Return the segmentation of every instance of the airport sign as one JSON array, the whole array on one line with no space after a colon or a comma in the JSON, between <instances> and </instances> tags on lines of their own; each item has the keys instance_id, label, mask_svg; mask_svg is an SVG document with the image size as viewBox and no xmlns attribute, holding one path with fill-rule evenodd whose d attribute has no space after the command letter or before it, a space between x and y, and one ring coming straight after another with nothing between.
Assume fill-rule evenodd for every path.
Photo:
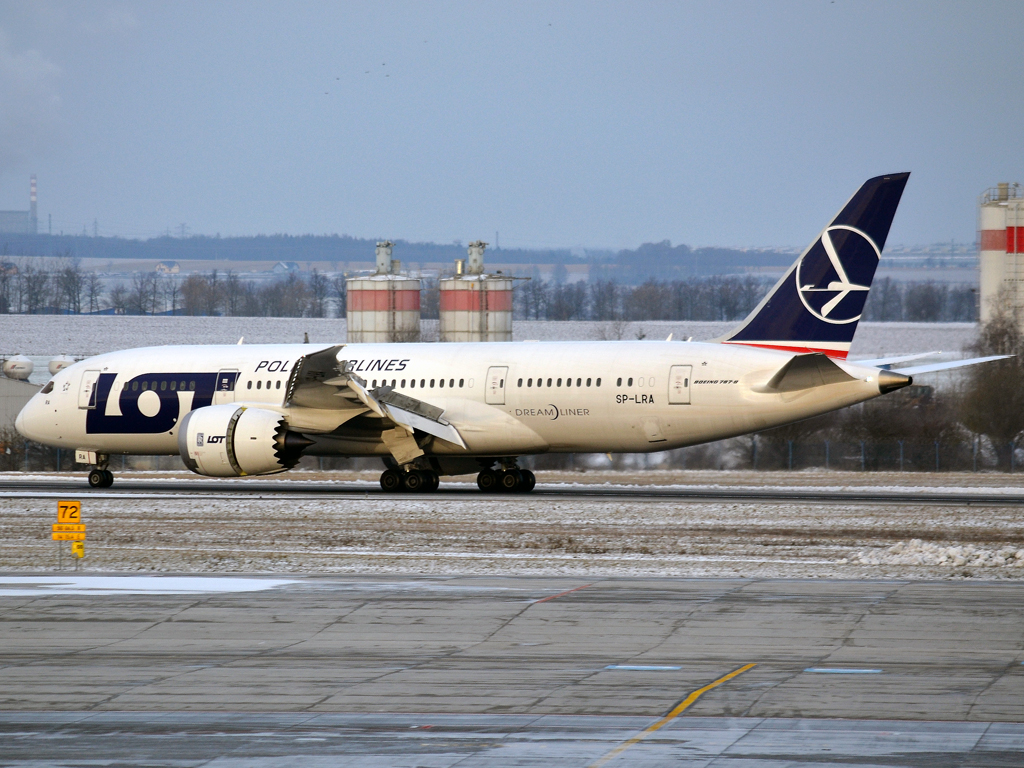
<instances>
[{"instance_id":1,"label":"airport sign","mask_svg":"<svg viewBox=\"0 0 1024 768\"><path fill-rule=\"evenodd\" d=\"M81 502L76 500L62 500L58 502L58 523L81 523Z\"/></svg>"},{"instance_id":2,"label":"airport sign","mask_svg":"<svg viewBox=\"0 0 1024 768\"><path fill-rule=\"evenodd\" d=\"M86 532L56 532L56 531L51 534L54 541L84 541L86 538Z\"/></svg>"}]
</instances>

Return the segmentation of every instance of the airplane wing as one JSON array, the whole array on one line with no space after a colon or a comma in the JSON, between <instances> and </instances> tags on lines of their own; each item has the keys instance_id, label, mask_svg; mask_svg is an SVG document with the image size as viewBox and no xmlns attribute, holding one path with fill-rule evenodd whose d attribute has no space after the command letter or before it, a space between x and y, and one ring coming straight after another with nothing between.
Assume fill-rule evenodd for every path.
<instances>
[{"instance_id":1,"label":"airplane wing","mask_svg":"<svg viewBox=\"0 0 1024 768\"><path fill-rule=\"evenodd\" d=\"M317 351L296 361L289 382L285 404L330 409L367 409L381 418L388 419L412 432L418 430L466 449L465 443L458 430L443 418L444 410L428 403L394 391L391 387L383 386L371 390L360 376L347 370L346 362L336 359L343 346L339 345Z\"/></svg>"},{"instance_id":2,"label":"airplane wing","mask_svg":"<svg viewBox=\"0 0 1024 768\"><path fill-rule=\"evenodd\" d=\"M914 375L933 372L953 369L998 360L1014 357L1013 355L998 355L992 356L947 362L928 365L914 366L907 368L894 369L894 372L906 375Z\"/></svg>"}]
</instances>

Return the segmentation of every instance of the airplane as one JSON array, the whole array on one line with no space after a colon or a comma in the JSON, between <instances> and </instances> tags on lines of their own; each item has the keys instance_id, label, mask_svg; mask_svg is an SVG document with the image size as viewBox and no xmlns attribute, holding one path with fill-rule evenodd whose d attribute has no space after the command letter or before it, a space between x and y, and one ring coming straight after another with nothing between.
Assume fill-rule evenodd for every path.
<instances>
[{"instance_id":1,"label":"airplane","mask_svg":"<svg viewBox=\"0 0 1024 768\"><path fill-rule=\"evenodd\" d=\"M18 415L15 428L25 437L52 446L75 449L77 462L93 466L87 479L92 487L108 487L114 482L108 459L114 454L179 455L191 471L211 478L271 475L294 468L302 456L379 456L385 462L379 485L386 491L436 491L442 476L475 474L481 491L531 492L537 480L517 462L524 455L576 452L656 452L762 431L868 400L912 384L913 375L995 360L998 356L899 368L920 355L853 361L846 358L909 173L896 173L866 180L744 321L728 334L709 342L632 341L340 344L323 345L295 344L168 346L124 350L87 358L58 372Z\"/></svg>"}]
</instances>

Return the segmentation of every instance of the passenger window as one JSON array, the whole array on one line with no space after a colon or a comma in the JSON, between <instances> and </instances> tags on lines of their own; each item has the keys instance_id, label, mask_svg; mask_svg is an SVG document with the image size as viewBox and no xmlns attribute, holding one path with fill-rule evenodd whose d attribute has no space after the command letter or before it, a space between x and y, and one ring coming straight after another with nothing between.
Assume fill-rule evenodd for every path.
<instances>
[{"instance_id":1,"label":"passenger window","mask_svg":"<svg viewBox=\"0 0 1024 768\"><path fill-rule=\"evenodd\" d=\"M275 389L278 389L278 391L281 387L281 381L279 380L277 381L276 382Z\"/></svg>"},{"instance_id":2,"label":"passenger window","mask_svg":"<svg viewBox=\"0 0 1024 768\"><path fill-rule=\"evenodd\" d=\"M459 382L459 388L463 388L464 386L464 379L460 379ZM522 383L522 382L521 378L520 381L520 387Z\"/></svg>"},{"instance_id":3,"label":"passenger window","mask_svg":"<svg viewBox=\"0 0 1024 768\"><path fill-rule=\"evenodd\" d=\"M410 386L411 388L415 388L416 387L416 383L415 379L411 379L413 380L410 380Z\"/></svg>"},{"instance_id":4,"label":"passenger window","mask_svg":"<svg viewBox=\"0 0 1024 768\"><path fill-rule=\"evenodd\" d=\"M170 385L170 389L173 393L176 389L177 382L171 380Z\"/></svg>"},{"instance_id":5,"label":"passenger window","mask_svg":"<svg viewBox=\"0 0 1024 768\"><path fill-rule=\"evenodd\" d=\"M591 386L592 379L591 378L587 378L586 382L586 386L589 387Z\"/></svg>"},{"instance_id":6,"label":"passenger window","mask_svg":"<svg viewBox=\"0 0 1024 768\"><path fill-rule=\"evenodd\" d=\"M571 387L572 385L572 378L567 378L566 381L566 385L567 387Z\"/></svg>"},{"instance_id":7,"label":"passenger window","mask_svg":"<svg viewBox=\"0 0 1024 768\"><path fill-rule=\"evenodd\" d=\"M627 381L627 386L630 386L630 388L633 384L633 379L631 378L630 377Z\"/></svg>"},{"instance_id":8,"label":"passenger window","mask_svg":"<svg viewBox=\"0 0 1024 768\"><path fill-rule=\"evenodd\" d=\"M161 383L160 381L160 390L162 391L166 391L167 386L167 382L166 381L162 381Z\"/></svg>"},{"instance_id":9,"label":"passenger window","mask_svg":"<svg viewBox=\"0 0 1024 768\"><path fill-rule=\"evenodd\" d=\"M533 380L532 378L528 378L527 383L527 387L532 387Z\"/></svg>"},{"instance_id":10,"label":"passenger window","mask_svg":"<svg viewBox=\"0 0 1024 768\"><path fill-rule=\"evenodd\" d=\"M601 382L602 380L601 378L597 378L596 381L596 386L599 387L601 386Z\"/></svg>"},{"instance_id":11,"label":"passenger window","mask_svg":"<svg viewBox=\"0 0 1024 768\"><path fill-rule=\"evenodd\" d=\"M52 392L54 387L54 383L50 379L41 391L42 394L48 394ZM125 387L127 387L127 383L126 381Z\"/></svg>"},{"instance_id":12,"label":"passenger window","mask_svg":"<svg viewBox=\"0 0 1024 768\"><path fill-rule=\"evenodd\" d=\"M142 391L147 391L148 389L148 382L142 382Z\"/></svg>"},{"instance_id":13,"label":"passenger window","mask_svg":"<svg viewBox=\"0 0 1024 768\"><path fill-rule=\"evenodd\" d=\"M404 388L406 387L406 380L404 379L402 380L401 381L401 387Z\"/></svg>"},{"instance_id":14,"label":"passenger window","mask_svg":"<svg viewBox=\"0 0 1024 768\"><path fill-rule=\"evenodd\" d=\"M123 385L123 391L128 391L129 387L129 382L125 381Z\"/></svg>"},{"instance_id":15,"label":"passenger window","mask_svg":"<svg viewBox=\"0 0 1024 768\"><path fill-rule=\"evenodd\" d=\"M558 378L557 381L557 386L560 387L562 386L562 378Z\"/></svg>"},{"instance_id":16,"label":"passenger window","mask_svg":"<svg viewBox=\"0 0 1024 768\"><path fill-rule=\"evenodd\" d=\"M455 383L454 379L450 379L449 383L449 387L454 387Z\"/></svg>"},{"instance_id":17,"label":"passenger window","mask_svg":"<svg viewBox=\"0 0 1024 768\"><path fill-rule=\"evenodd\" d=\"M271 384L272 384L271 380L267 380L266 387L268 390L271 389Z\"/></svg>"},{"instance_id":18,"label":"passenger window","mask_svg":"<svg viewBox=\"0 0 1024 768\"><path fill-rule=\"evenodd\" d=\"M247 389L252 389L252 385L253 383L251 380L247 382Z\"/></svg>"},{"instance_id":19,"label":"passenger window","mask_svg":"<svg viewBox=\"0 0 1024 768\"><path fill-rule=\"evenodd\" d=\"M547 386L550 387L552 386L552 380L553 379L549 378L547 380Z\"/></svg>"},{"instance_id":20,"label":"passenger window","mask_svg":"<svg viewBox=\"0 0 1024 768\"><path fill-rule=\"evenodd\" d=\"M425 387L425 379L421 379L420 382L420 387L423 388Z\"/></svg>"},{"instance_id":21,"label":"passenger window","mask_svg":"<svg viewBox=\"0 0 1024 768\"><path fill-rule=\"evenodd\" d=\"M257 381L257 389L261 389L262 387L262 380L258 380L260 381Z\"/></svg>"},{"instance_id":22,"label":"passenger window","mask_svg":"<svg viewBox=\"0 0 1024 768\"><path fill-rule=\"evenodd\" d=\"M186 388L186 383L185 381L181 381L179 386L179 390L184 391Z\"/></svg>"},{"instance_id":23,"label":"passenger window","mask_svg":"<svg viewBox=\"0 0 1024 768\"><path fill-rule=\"evenodd\" d=\"M518 387L522 387L523 383L523 379L519 377L517 385Z\"/></svg>"},{"instance_id":24,"label":"passenger window","mask_svg":"<svg viewBox=\"0 0 1024 768\"><path fill-rule=\"evenodd\" d=\"M195 381L190 379L189 384L189 391L194 391L195 389Z\"/></svg>"},{"instance_id":25,"label":"passenger window","mask_svg":"<svg viewBox=\"0 0 1024 768\"><path fill-rule=\"evenodd\" d=\"M582 380L581 378L577 378L576 382L576 386L579 387L582 385Z\"/></svg>"},{"instance_id":26,"label":"passenger window","mask_svg":"<svg viewBox=\"0 0 1024 768\"><path fill-rule=\"evenodd\" d=\"M133 392L138 390L138 383L137 381L133 381L131 385L132 386L132 390Z\"/></svg>"},{"instance_id":27,"label":"passenger window","mask_svg":"<svg viewBox=\"0 0 1024 768\"><path fill-rule=\"evenodd\" d=\"M618 378L617 379L616 386L622 387L622 378L620 377Z\"/></svg>"},{"instance_id":28,"label":"passenger window","mask_svg":"<svg viewBox=\"0 0 1024 768\"><path fill-rule=\"evenodd\" d=\"M435 381L436 380L432 379L430 381L430 387L433 388L435 387Z\"/></svg>"},{"instance_id":29,"label":"passenger window","mask_svg":"<svg viewBox=\"0 0 1024 768\"><path fill-rule=\"evenodd\" d=\"M443 379L442 378L439 382L439 384L440 388L444 388L445 383Z\"/></svg>"}]
</instances>

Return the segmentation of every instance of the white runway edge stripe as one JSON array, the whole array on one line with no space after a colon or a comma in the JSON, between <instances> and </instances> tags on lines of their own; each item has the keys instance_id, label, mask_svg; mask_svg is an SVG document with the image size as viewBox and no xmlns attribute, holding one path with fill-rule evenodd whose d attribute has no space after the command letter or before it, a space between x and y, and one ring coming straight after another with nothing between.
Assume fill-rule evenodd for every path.
<instances>
[{"instance_id":1,"label":"white runway edge stripe","mask_svg":"<svg viewBox=\"0 0 1024 768\"><path fill-rule=\"evenodd\" d=\"M295 580L264 578L129 576L69 576L50 576L0 577L0 596L97 595L132 594L189 594L261 591L297 583Z\"/></svg>"},{"instance_id":2,"label":"white runway edge stripe","mask_svg":"<svg viewBox=\"0 0 1024 768\"><path fill-rule=\"evenodd\" d=\"M866 669L844 668L826 668L810 667L803 670L808 673L829 674L880 674L884 671L880 669Z\"/></svg>"}]
</instances>

